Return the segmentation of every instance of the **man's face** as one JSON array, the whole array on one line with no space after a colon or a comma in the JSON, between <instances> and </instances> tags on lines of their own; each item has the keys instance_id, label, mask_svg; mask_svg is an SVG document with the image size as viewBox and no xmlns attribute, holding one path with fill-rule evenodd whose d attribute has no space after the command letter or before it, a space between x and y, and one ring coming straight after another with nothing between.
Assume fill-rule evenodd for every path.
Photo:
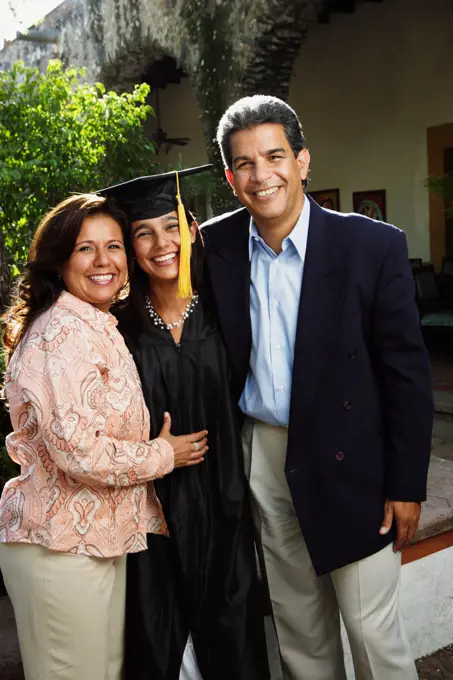
<instances>
[{"instance_id":1,"label":"man's face","mask_svg":"<svg viewBox=\"0 0 453 680\"><path fill-rule=\"evenodd\" d=\"M269 222L278 225L294 215L297 217L303 207L303 190L301 181L307 178L310 159L309 151L304 149L295 157L281 124L267 123L233 133L230 138L230 144L232 155L232 170L226 169L227 179L243 205L248 209L258 226Z\"/></svg>"}]
</instances>

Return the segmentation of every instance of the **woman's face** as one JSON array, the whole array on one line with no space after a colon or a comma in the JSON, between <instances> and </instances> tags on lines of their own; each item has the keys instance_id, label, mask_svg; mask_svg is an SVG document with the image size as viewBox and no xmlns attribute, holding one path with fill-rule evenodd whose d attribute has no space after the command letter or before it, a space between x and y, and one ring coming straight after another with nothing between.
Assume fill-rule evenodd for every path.
<instances>
[{"instance_id":1,"label":"woman's face","mask_svg":"<svg viewBox=\"0 0 453 680\"><path fill-rule=\"evenodd\" d=\"M178 218L176 210L159 217L135 221L131 224L132 244L137 263L151 281L174 281L178 278L179 270L180 239ZM191 236L191 242L195 243L196 227L194 223L190 228Z\"/></svg>"},{"instance_id":2,"label":"woman's face","mask_svg":"<svg viewBox=\"0 0 453 680\"><path fill-rule=\"evenodd\" d=\"M122 230L120 226L111 216L101 214L85 217L74 250L70 258L63 266L60 271L67 290L75 296L91 304L104 312L108 312L110 305L115 297L127 280L127 260Z\"/></svg>"}]
</instances>

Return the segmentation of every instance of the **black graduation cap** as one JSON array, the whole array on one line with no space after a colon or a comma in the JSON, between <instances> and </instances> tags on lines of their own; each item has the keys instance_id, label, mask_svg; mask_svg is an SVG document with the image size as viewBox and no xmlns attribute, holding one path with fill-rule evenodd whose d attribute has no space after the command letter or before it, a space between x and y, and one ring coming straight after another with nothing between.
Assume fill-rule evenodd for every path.
<instances>
[{"instance_id":1,"label":"black graduation cap","mask_svg":"<svg viewBox=\"0 0 453 680\"><path fill-rule=\"evenodd\" d=\"M211 164L150 176L144 176L97 191L96 193L109 199L113 199L126 214L130 222L159 217L177 209L178 215L180 238L180 261L178 281L178 295L182 298L187 298L192 296L190 265L191 241L186 212L181 197L179 182L179 178L200 173L213 168Z\"/></svg>"},{"instance_id":2,"label":"black graduation cap","mask_svg":"<svg viewBox=\"0 0 453 680\"><path fill-rule=\"evenodd\" d=\"M97 194L114 200L117 204L127 215L131 223L137 220L159 217L178 209L179 178L197 174L212 169L211 163L201 166L149 176L144 176L99 190Z\"/></svg>"}]
</instances>

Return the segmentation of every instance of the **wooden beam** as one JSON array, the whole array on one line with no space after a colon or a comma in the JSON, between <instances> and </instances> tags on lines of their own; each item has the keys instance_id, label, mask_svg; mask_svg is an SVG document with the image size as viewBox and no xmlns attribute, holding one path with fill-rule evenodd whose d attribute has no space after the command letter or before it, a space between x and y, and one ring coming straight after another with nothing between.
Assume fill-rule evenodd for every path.
<instances>
[{"instance_id":1,"label":"wooden beam","mask_svg":"<svg viewBox=\"0 0 453 680\"><path fill-rule=\"evenodd\" d=\"M442 197L430 192L429 199L430 223L429 221L430 238L431 260L437 269L439 270L446 251L446 226L445 201ZM428 170L428 175L439 176L445 174L444 159L444 150L449 147L453 147L453 122L427 128Z\"/></svg>"},{"instance_id":2,"label":"wooden beam","mask_svg":"<svg viewBox=\"0 0 453 680\"><path fill-rule=\"evenodd\" d=\"M52 30L43 31L29 30L23 33L16 31L16 41L26 41L38 43L49 44L55 44L59 43L59 35L58 31Z\"/></svg>"},{"instance_id":3,"label":"wooden beam","mask_svg":"<svg viewBox=\"0 0 453 680\"><path fill-rule=\"evenodd\" d=\"M402 553L402 564L406 564L417 560L439 551L453 546L453 529L437 536L427 538L416 543L412 544L405 548Z\"/></svg>"},{"instance_id":4,"label":"wooden beam","mask_svg":"<svg viewBox=\"0 0 453 680\"><path fill-rule=\"evenodd\" d=\"M327 7L333 12L338 12L350 14L354 13L356 6L356 0L333 0L328 3Z\"/></svg>"},{"instance_id":5,"label":"wooden beam","mask_svg":"<svg viewBox=\"0 0 453 680\"><path fill-rule=\"evenodd\" d=\"M330 20L330 11L326 8L324 8L319 14L317 20L319 24L329 24Z\"/></svg>"},{"instance_id":6,"label":"wooden beam","mask_svg":"<svg viewBox=\"0 0 453 680\"><path fill-rule=\"evenodd\" d=\"M143 81L148 83L153 88L165 89L168 84L179 84L182 78L186 77L185 72L180 68L172 57L165 56L149 64L143 76Z\"/></svg>"}]
</instances>

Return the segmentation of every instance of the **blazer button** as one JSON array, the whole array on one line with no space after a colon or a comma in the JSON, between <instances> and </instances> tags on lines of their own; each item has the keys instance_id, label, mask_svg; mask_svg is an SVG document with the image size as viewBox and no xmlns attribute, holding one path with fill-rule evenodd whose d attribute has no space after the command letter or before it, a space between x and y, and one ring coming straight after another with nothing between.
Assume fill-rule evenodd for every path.
<instances>
[{"instance_id":1,"label":"blazer button","mask_svg":"<svg viewBox=\"0 0 453 680\"><path fill-rule=\"evenodd\" d=\"M350 411L352 408L352 403L348 400L343 403L343 409L347 411Z\"/></svg>"},{"instance_id":2,"label":"blazer button","mask_svg":"<svg viewBox=\"0 0 453 680\"><path fill-rule=\"evenodd\" d=\"M357 355L356 351L354 349L349 355L349 359L355 359Z\"/></svg>"},{"instance_id":3,"label":"blazer button","mask_svg":"<svg viewBox=\"0 0 453 680\"><path fill-rule=\"evenodd\" d=\"M343 460L345 455L343 451L337 451L335 456L338 461L342 461Z\"/></svg>"}]
</instances>

